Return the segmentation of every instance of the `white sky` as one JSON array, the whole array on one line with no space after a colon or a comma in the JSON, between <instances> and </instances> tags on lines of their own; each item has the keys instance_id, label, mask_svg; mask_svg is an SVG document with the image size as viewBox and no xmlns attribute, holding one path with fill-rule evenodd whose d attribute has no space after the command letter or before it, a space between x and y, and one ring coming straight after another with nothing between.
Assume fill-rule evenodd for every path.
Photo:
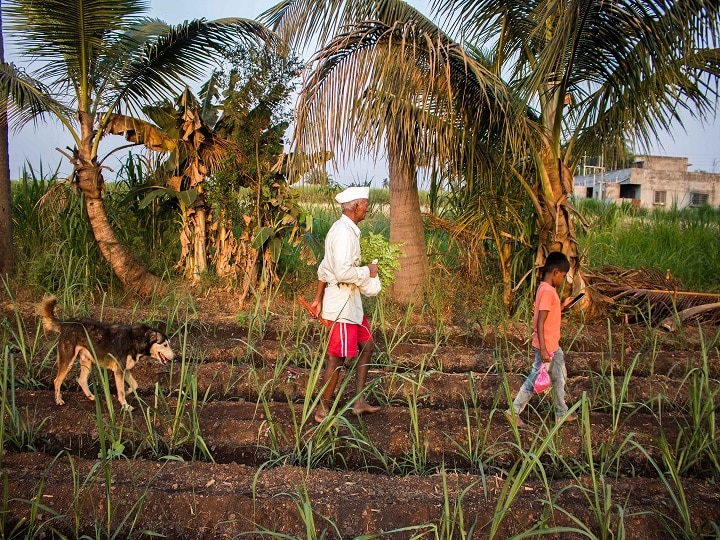
<instances>
[{"instance_id":1,"label":"white sky","mask_svg":"<svg viewBox=\"0 0 720 540\"><path fill-rule=\"evenodd\" d=\"M651 150L650 154L678 157L689 157L690 169L720 172L720 119L705 127L688 117L685 121L687 132L676 126L672 134L664 133L659 142ZM59 126L52 124L43 124L34 129L30 125L18 134L11 134L11 176L16 178L27 160L37 171L42 161L43 170L55 169L60 164L61 173L67 174L69 167L66 160L56 151L56 147L64 148L72 142ZM198 18L214 19L233 16L253 19L278 1L271 0L150 0L151 9L150 15L173 24ZM385 162L381 159L376 165L368 160L361 160L337 173L331 173L334 179L344 185L369 181L378 186L387 175ZM428 14L430 0L409 0L408 3ZM107 164L113 168L117 167L117 161ZM6 52L9 47L6 35ZM127 153L119 152L121 158Z\"/></svg>"}]
</instances>

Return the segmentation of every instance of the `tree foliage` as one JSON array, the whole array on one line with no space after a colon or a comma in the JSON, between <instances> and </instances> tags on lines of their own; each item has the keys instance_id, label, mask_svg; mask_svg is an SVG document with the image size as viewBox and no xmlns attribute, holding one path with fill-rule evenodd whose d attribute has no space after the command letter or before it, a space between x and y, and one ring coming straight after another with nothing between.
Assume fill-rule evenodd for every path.
<instances>
[{"instance_id":1,"label":"tree foliage","mask_svg":"<svg viewBox=\"0 0 720 540\"><path fill-rule=\"evenodd\" d=\"M233 143L232 149L223 164L208 184L208 202L213 210L214 227L217 231L213 247L213 256L218 274L224 277L240 278L243 297L253 288L261 288L277 278L276 268L287 241L295 246L302 241L305 228L311 226L311 217L303 212L297 203L297 193L288 186L289 179L285 171L285 134L292 118L291 103L300 67L298 59L285 57L271 50L252 47L237 47L227 53L229 70L214 75L215 82L205 86L217 90L219 118L213 132ZM303 249L307 259L313 261L310 249Z\"/></svg>"},{"instance_id":2,"label":"tree foliage","mask_svg":"<svg viewBox=\"0 0 720 540\"><path fill-rule=\"evenodd\" d=\"M684 108L704 119L710 115L718 98L720 16L715 0L526 1L436 0L433 7L435 18L430 21L399 0L289 1L280 2L263 17L293 45L319 39L322 48L315 57L299 107L298 141L310 145L335 144L351 152L363 145L378 153L383 136L389 138L388 159L412 168L427 167L438 185L451 192L466 191L454 200L463 204L459 231L478 231L492 241L502 270L506 304L512 301L513 280L518 276L515 251L532 243L536 248L535 265L542 265L546 251L562 250L573 262L574 288L584 287L569 198L573 190L572 172L581 156L605 151L621 156L629 139L646 145L678 118L677 108ZM413 173L393 177L392 166L390 184L415 180ZM408 238L408 251L417 243Z\"/></svg>"},{"instance_id":3,"label":"tree foliage","mask_svg":"<svg viewBox=\"0 0 720 540\"><path fill-rule=\"evenodd\" d=\"M243 40L272 42L273 34L257 22L237 18L214 21L196 20L173 26L144 16L149 4L141 0L6 0L3 7L8 23L7 32L22 57L28 60L28 71L11 64L3 64L0 74L0 104L7 107L9 120L17 129L27 123L53 118L60 122L73 141L65 155L74 167L69 179L84 196L87 215L102 254L113 266L114 271L127 287L146 295L164 285L146 270L118 240L103 204L104 176L103 159L98 155L99 145L117 115L142 117L142 106L164 99L173 99L188 80L196 79L221 56L225 48Z\"/></svg>"}]
</instances>

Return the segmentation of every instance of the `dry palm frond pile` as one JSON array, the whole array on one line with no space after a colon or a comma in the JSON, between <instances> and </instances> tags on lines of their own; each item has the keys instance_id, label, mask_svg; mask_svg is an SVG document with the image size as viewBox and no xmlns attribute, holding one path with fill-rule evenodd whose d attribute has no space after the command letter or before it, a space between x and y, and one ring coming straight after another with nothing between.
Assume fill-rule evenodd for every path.
<instances>
[{"instance_id":1,"label":"dry palm frond pile","mask_svg":"<svg viewBox=\"0 0 720 540\"><path fill-rule=\"evenodd\" d=\"M617 314L633 320L644 320L670 329L674 328L674 319L685 320L691 317L701 317L705 320L712 319L720 319L720 294L687 291L683 291L681 282L668 272L664 273L648 269L628 269L612 266L605 266L596 269L585 277L607 306Z\"/></svg>"}]
</instances>

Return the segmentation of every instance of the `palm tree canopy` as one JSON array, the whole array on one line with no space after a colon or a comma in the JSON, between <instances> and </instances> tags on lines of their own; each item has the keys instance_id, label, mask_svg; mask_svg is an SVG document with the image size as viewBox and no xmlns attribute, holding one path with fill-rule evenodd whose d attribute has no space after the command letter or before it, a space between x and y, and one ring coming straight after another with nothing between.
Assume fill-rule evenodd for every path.
<instances>
[{"instance_id":1,"label":"palm tree canopy","mask_svg":"<svg viewBox=\"0 0 720 540\"><path fill-rule=\"evenodd\" d=\"M554 146L566 145L566 161L572 165L582 153L596 154L603 146L621 148L629 136L645 147L656 139L660 130L669 130L673 121L682 122L678 110L684 109L703 120L713 116L718 97L718 78L720 74L720 7L716 0L577 0L558 2L535 0L510 0L506 2L487 0L436 0L434 6L450 28L471 43L486 43L492 46L496 69L527 102L535 105ZM554 107L544 107L543 102L551 93L560 102Z\"/></svg>"},{"instance_id":2,"label":"palm tree canopy","mask_svg":"<svg viewBox=\"0 0 720 540\"><path fill-rule=\"evenodd\" d=\"M186 81L199 78L222 54L224 49L240 41L274 41L273 33L258 22L239 18L229 18L212 21L196 20L173 26L143 16L149 5L145 0L7 0L3 5L8 34L21 54L32 61L29 67L35 70L30 76L5 65L1 79L5 95L9 95L15 110L26 110L25 114L14 113L14 119L21 122L46 113L56 116L77 139L77 133L72 128L76 111L82 111L94 116L102 113L101 127L112 112L139 113L145 104L164 99L173 99L184 86Z\"/></svg>"},{"instance_id":3,"label":"palm tree canopy","mask_svg":"<svg viewBox=\"0 0 720 540\"><path fill-rule=\"evenodd\" d=\"M387 134L392 131L394 140L413 141L412 148L420 165L427 166L455 175L470 162L487 159L489 135L503 134L507 144L531 139L523 106L508 94L506 84L490 70L490 66L478 50L468 51L453 41L436 25L417 10L400 0L321 2L299 0L282 2L261 16L268 24L272 24L280 37L297 46L318 39L325 42L323 48L309 61L310 70L299 101L296 118L296 141L304 153L328 151L344 159L369 150L377 156L381 151Z\"/></svg>"},{"instance_id":4,"label":"palm tree canopy","mask_svg":"<svg viewBox=\"0 0 720 540\"><path fill-rule=\"evenodd\" d=\"M414 20L417 25L428 30L437 29L436 25L402 0L283 0L259 16L259 19L271 27L292 47L303 46L317 41L321 49L338 34L360 22L369 21L381 21L389 24Z\"/></svg>"}]
</instances>

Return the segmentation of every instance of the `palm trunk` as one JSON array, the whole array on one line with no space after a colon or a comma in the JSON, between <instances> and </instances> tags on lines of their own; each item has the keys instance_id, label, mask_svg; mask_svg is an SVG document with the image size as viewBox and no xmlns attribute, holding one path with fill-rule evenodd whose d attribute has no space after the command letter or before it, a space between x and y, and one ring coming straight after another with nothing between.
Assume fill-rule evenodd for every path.
<instances>
[{"instance_id":1,"label":"palm trunk","mask_svg":"<svg viewBox=\"0 0 720 540\"><path fill-rule=\"evenodd\" d=\"M120 244L108 220L102 199L85 197L85 205L94 236L104 257L111 265L115 273L125 287L144 297L148 297L154 293L163 293L166 287L162 280L148 272L141 263Z\"/></svg>"},{"instance_id":2,"label":"palm trunk","mask_svg":"<svg viewBox=\"0 0 720 540\"><path fill-rule=\"evenodd\" d=\"M572 283L572 291L576 292L585 287L585 281L582 273L577 241L571 217L571 211L566 194L572 193L572 174L565 164L550 149L546 148L540 161L541 175L541 180L538 184L538 199L542 212L538 217L539 239L538 252L536 256L536 267L543 266L546 254L552 251L561 251L568 257L571 267L567 280Z\"/></svg>"},{"instance_id":3,"label":"palm trunk","mask_svg":"<svg viewBox=\"0 0 720 540\"><path fill-rule=\"evenodd\" d=\"M97 164L97 160L92 151L93 131L93 122L91 116L82 112L78 114L81 123L83 137L79 149L75 151L73 158L73 164L75 168L75 179L85 198L85 205L89 220L94 236L103 255L110 264L113 270L124 286L142 296L147 297L154 293L161 293L165 291L165 284L158 278L147 271L141 263L120 244L109 222L102 198L103 180L101 169Z\"/></svg>"},{"instance_id":4,"label":"palm trunk","mask_svg":"<svg viewBox=\"0 0 720 540\"><path fill-rule=\"evenodd\" d=\"M548 75L546 91L540 96L542 113L541 118L547 135L540 155L535 159L540 173L540 181L538 185L538 200L541 210L538 226L539 232L539 244L536 259L536 267L543 266L547 253L553 251L564 252L570 262L570 269L567 280L572 284L572 291L576 292L584 287L584 278L582 274L577 242L567 197L573 193L573 176L561 157L560 126L565 92L560 83L562 77L559 72Z\"/></svg>"},{"instance_id":5,"label":"palm trunk","mask_svg":"<svg viewBox=\"0 0 720 540\"><path fill-rule=\"evenodd\" d=\"M4 106L0 108L0 254L0 276L12 274L14 263L12 235L11 198L11 189L9 159L9 144L7 118L7 110ZM2 16L0 11L0 62L4 62L4 47L2 33Z\"/></svg>"},{"instance_id":6,"label":"palm trunk","mask_svg":"<svg viewBox=\"0 0 720 540\"><path fill-rule=\"evenodd\" d=\"M402 243L401 250L403 255L400 259L400 266L390 292L392 298L401 303L408 303L421 300L429 273L429 269L422 216L420 206L415 164L414 158L389 147L388 151L389 169L390 233L390 241Z\"/></svg>"}]
</instances>

